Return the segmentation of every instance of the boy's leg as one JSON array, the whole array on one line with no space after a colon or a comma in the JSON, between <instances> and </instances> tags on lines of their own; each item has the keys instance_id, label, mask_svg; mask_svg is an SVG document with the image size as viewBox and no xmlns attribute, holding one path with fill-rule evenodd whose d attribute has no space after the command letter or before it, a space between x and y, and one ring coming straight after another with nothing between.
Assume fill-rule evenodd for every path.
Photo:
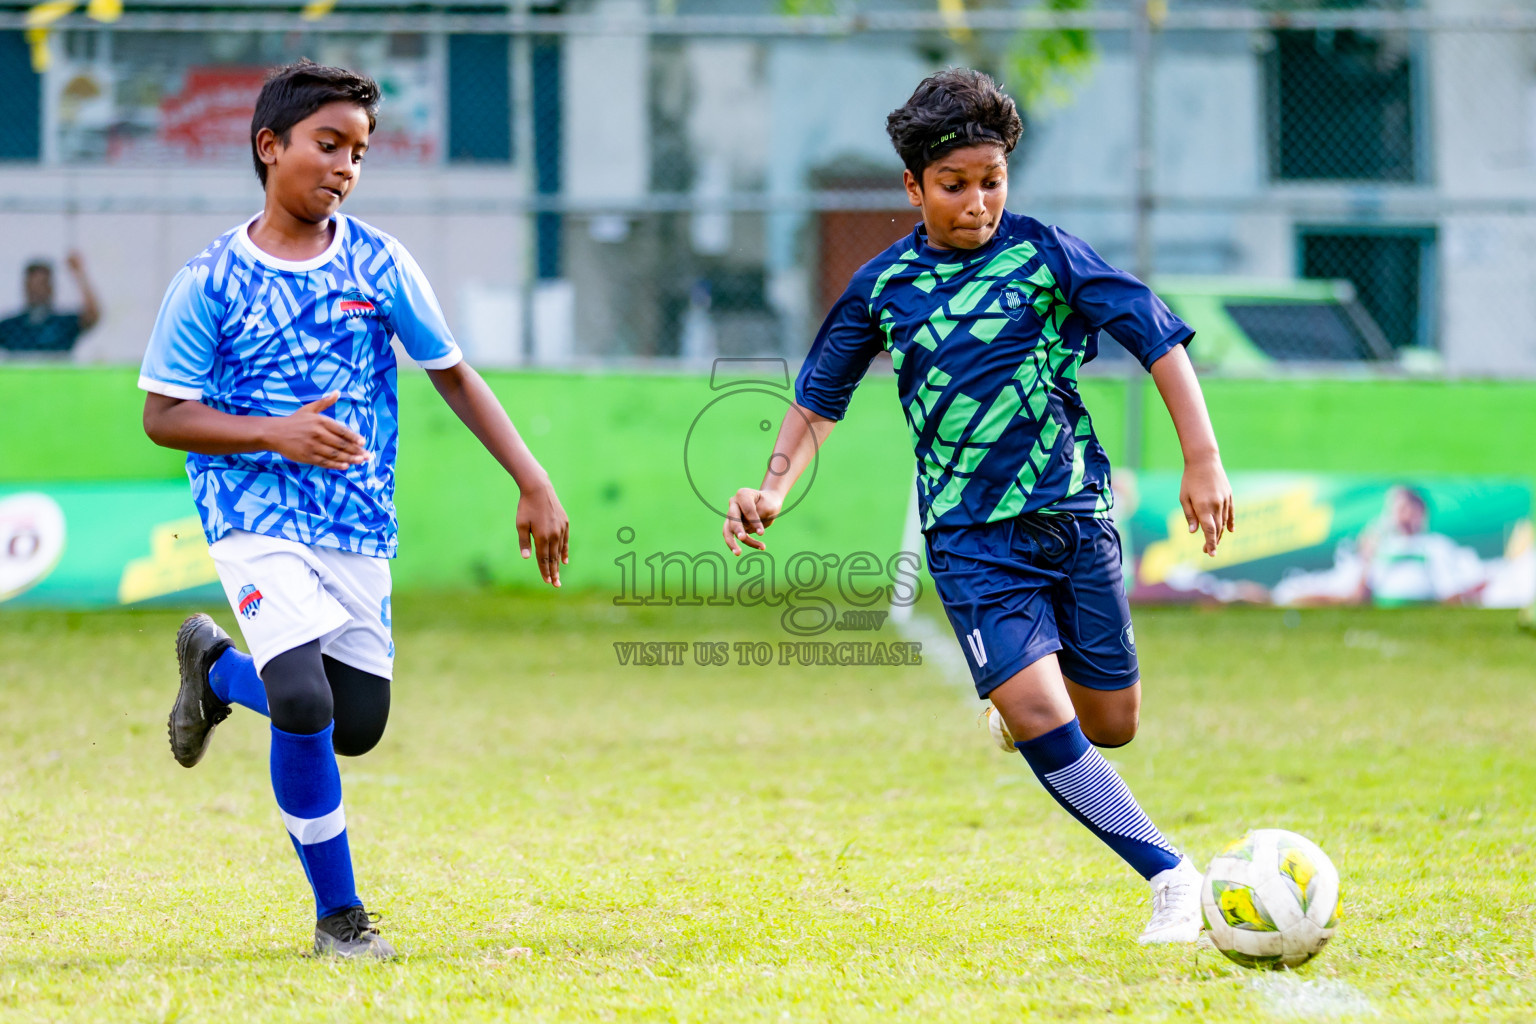
<instances>
[{"instance_id":1,"label":"boy's leg","mask_svg":"<svg viewBox=\"0 0 1536 1024\"><path fill-rule=\"evenodd\" d=\"M1066 690L1085 735L1096 747L1109 748L1125 746L1133 740L1139 728L1139 713L1141 701L1141 686L1139 680L1130 686L1115 690L1104 690L1081 685L1065 677Z\"/></svg>"},{"instance_id":2,"label":"boy's leg","mask_svg":"<svg viewBox=\"0 0 1536 1024\"><path fill-rule=\"evenodd\" d=\"M1179 865L1179 854L1147 817L1116 772L1084 736L1055 655L1049 655L1024 668L988 695L1032 770L1052 796L1146 879Z\"/></svg>"},{"instance_id":3,"label":"boy's leg","mask_svg":"<svg viewBox=\"0 0 1536 1024\"><path fill-rule=\"evenodd\" d=\"M1150 882L1153 892L1153 915L1138 940L1144 943L1196 941L1200 933L1199 871L1176 851L1145 814L1119 775L1082 733L1054 654L1030 665L988 694L1016 740L1015 745L1042 784L1063 807Z\"/></svg>"},{"instance_id":4,"label":"boy's leg","mask_svg":"<svg viewBox=\"0 0 1536 1024\"><path fill-rule=\"evenodd\" d=\"M265 717L270 717L264 684L256 670L253 657L231 645L213 662L208 674L209 685L216 695L226 703L245 707Z\"/></svg>"},{"instance_id":5,"label":"boy's leg","mask_svg":"<svg viewBox=\"0 0 1536 1024\"><path fill-rule=\"evenodd\" d=\"M1121 571L1121 540L1111 521L1087 518L1077 520L1074 551L1064 567L1065 577L1052 593L1061 644L1060 668L1085 735L1098 747L1121 747L1133 740L1138 729L1142 687L1133 626Z\"/></svg>"},{"instance_id":6,"label":"boy's leg","mask_svg":"<svg viewBox=\"0 0 1536 1024\"><path fill-rule=\"evenodd\" d=\"M213 727L227 717L228 705L237 704L270 718L266 689L251 656L240 651L207 614L199 613L185 621L181 633L192 636L181 659L183 683L170 723L173 749L186 766L197 763L206 749ZM390 680L324 655L323 661L334 704L334 747L338 754L357 757L371 750L383 735L390 707ZM210 691L214 700L205 699Z\"/></svg>"},{"instance_id":7,"label":"boy's leg","mask_svg":"<svg viewBox=\"0 0 1536 1024\"><path fill-rule=\"evenodd\" d=\"M1134 633L1121 574L1121 541L1111 522L1102 519L1078 519L1064 532L1073 542L1063 554L1063 578L1053 592L1053 612L1062 646L1052 671L1064 675L1061 681L1078 719L1017 745L1045 786L1065 805L1150 882L1153 892L1154 915L1141 936L1143 942L1194 941L1201 927L1198 888L1200 874L1189 860L1179 855L1146 816L1114 769L1090 746L1117 747L1130 743L1138 729L1141 689Z\"/></svg>"},{"instance_id":8,"label":"boy's leg","mask_svg":"<svg viewBox=\"0 0 1536 1024\"><path fill-rule=\"evenodd\" d=\"M334 722L333 747L337 754L350 757L360 756L371 750L381 739L387 723L390 705L390 679L368 672L327 655L323 659L325 673L330 685L334 706Z\"/></svg>"},{"instance_id":9,"label":"boy's leg","mask_svg":"<svg viewBox=\"0 0 1536 1024\"><path fill-rule=\"evenodd\" d=\"M1005 521L988 527L928 535L929 569L972 671L979 695L992 701L1030 767L1055 799L1153 884L1156 911L1142 941L1194 941L1198 935L1198 903L1179 902L1176 927L1170 928L1163 908L1171 879L1181 881L1174 894L1183 895L1188 873L1181 858L1141 810L1120 777L1083 736L1066 679L1062 675L1057 653L1064 646L1052 594L1068 577L1050 567L1033 535L1016 522ZM1187 893L1197 896L1196 886L1188 885ZM1194 906L1193 930L1188 911Z\"/></svg>"},{"instance_id":10,"label":"boy's leg","mask_svg":"<svg viewBox=\"0 0 1536 1024\"><path fill-rule=\"evenodd\" d=\"M344 756L359 756L369 751L381 740L389 715L394 651L392 632L391 583L388 560L342 552L328 551L318 553L327 592L348 611L349 619L345 627L323 638L324 667L334 696L335 714L334 750Z\"/></svg>"},{"instance_id":11,"label":"boy's leg","mask_svg":"<svg viewBox=\"0 0 1536 1024\"><path fill-rule=\"evenodd\" d=\"M270 766L273 790L285 825L315 897L317 920L315 947L318 953L391 957L395 950L379 936L356 893L339 772L333 747L334 701L317 639L271 658L261 669L272 717Z\"/></svg>"},{"instance_id":12,"label":"boy's leg","mask_svg":"<svg viewBox=\"0 0 1536 1024\"><path fill-rule=\"evenodd\" d=\"M346 831L339 773L331 743L333 727L333 699L321 659L319 641L312 641L271 658L262 670L272 717L271 772L272 784L283 819L314 892L318 919L360 904L355 889Z\"/></svg>"},{"instance_id":13,"label":"boy's leg","mask_svg":"<svg viewBox=\"0 0 1536 1024\"><path fill-rule=\"evenodd\" d=\"M193 681L205 688L208 702L239 697L267 711L272 719L270 768L274 793L301 864L314 891L318 918L315 941L316 951L355 955L388 956L394 952L379 936L355 893L339 776L333 749L334 703L322 655L322 645L347 630L353 615L330 588L330 574L317 549L279 539L235 530L212 545L210 551L251 653L250 659L231 650L230 641L206 616L195 616L186 623L197 633L202 657L182 659L184 690L189 668L203 670ZM261 697L251 692L260 683Z\"/></svg>"}]
</instances>

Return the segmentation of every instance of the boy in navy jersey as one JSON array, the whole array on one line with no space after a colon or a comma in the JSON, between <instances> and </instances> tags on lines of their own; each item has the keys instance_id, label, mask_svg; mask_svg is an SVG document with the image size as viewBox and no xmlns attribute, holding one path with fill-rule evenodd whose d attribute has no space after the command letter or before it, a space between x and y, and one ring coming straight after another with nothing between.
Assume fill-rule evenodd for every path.
<instances>
[{"instance_id":1,"label":"boy in navy jersey","mask_svg":"<svg viewBox=\"0 0 1536 1024\"><path fill-rule=\"evenodd\" d=\"M905 166L904 181L911 204L922 211L923 224L858 271L827 317L798 377L796 403L783 420L763 485L736 492L723 528L725 542L739 556L742 543L758 548L794 483L831 432L876 353L889 352L918 462L918 493L930 571L1003 749L1018 749L1051 795L1151 883L1154 910L1140 942L1194 942L1200 931L1199 872L1155 827L1096 748L1126 745L1137 730L1141 686L1131 621L1122 583L1120 546L1111 518L1110 467L1076 387L1077 372L1107 334L1148 367L1178 431L1186 463L1180 497L1191 532L1203 529L1207 554L1234 525L1233 500L1197 381L1184 348L1194 335L1142 282L1104 262L1087 244L1061 230L1005 210L1008 157L1023 130L1013 102L985 74L954 68L924 80L906 104L888 116L887 130Z\"/></svg>"},{"instance_id":2,"label":"boy in navy jersey","mask_svg":"<svg viewBox=\"0 0 1536 1024\"><path fill-rule=\"evenodd\" d=\"M189 617L176 637L181 684L168 722L172 753L187 768L202 759L214 729L237 703L271 718L271 779L279 809L316 900L315 952L382 957L394 955L355 891L336 754L359 756L379 742L386 724L394 653L388 559L395 556L396 363L392 339L427 372L444 400L516 481L521 492L516 519L523 558L536 552L542 578L559 587L559 565L568 561L568 522L552 485L484 381L464 362L425 275L396 239L337 211L358 180L380 97L376 83L344 70L301 61L274 72L259 95L252 123L252 158L266 194L264 211L221 236L177 274L167 291L142 364L145 432L158 444L188 451L187 469L214 561L251 653L240 652L207 614Z\"/></svg>"}]
</instances>

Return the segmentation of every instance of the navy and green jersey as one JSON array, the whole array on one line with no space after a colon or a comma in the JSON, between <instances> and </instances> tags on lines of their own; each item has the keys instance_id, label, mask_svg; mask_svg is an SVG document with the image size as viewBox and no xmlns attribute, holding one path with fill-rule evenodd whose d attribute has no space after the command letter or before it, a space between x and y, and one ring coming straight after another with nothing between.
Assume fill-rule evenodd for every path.
<instances>
[{"instance_id":1,"label":"navy and green jersey","mask_svg":"<svg viewBox=\"0 0 1536 1024\"><path fill-rule=\"evenodd\" d=\"M1079 238L1028 217L1005 212L992 241L976 250L937 250L928 246L923 226L860 269L827 317L798 376L797 403L822 416L841 420L856 385L881 349L890 353L918 464L918 491L924 530L980 525L1043 509L1101 514L1111 508L1110 466L1076 387L1078 368L1097 354L1100 331L1105 331L1148 367L1178 344L1187 344L1194 332L1136 278L1109 265Z\"/></svg>"}]
</instances>

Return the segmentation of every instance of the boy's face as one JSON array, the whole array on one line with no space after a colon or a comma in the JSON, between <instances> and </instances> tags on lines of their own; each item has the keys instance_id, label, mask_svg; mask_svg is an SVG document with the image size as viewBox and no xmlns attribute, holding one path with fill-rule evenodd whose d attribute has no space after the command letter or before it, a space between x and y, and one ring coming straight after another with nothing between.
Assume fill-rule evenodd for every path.
<instances>
[{"instance_id":1,"label":"boy's face","mask_svg":"<svg viewBox=\"0 0 1536 1024\"><path fill-rule=\"evenodd\" d=\"M904 171L904 181L911 205L921 209L928 234L928 244L939 249L976 249L990 241L997 228L1007 196L1007 164L1003 147L995 144L982 144L953 150L943 154L925 168L920 182L908 171Z\"/></svg>"},{"instance_id":2,"label":"boy's face","mask_svg":"<svg viewBox=\"0 0 1536 1024\"><path fill-rule=\"evenodd\" d=\"M266 193L297 219L318 224L330 218L358 181L370 134L367 112L356 104L340 101L326 105L292 127L286 145L268 128L261 129L257 137L257 154L267 168Z\"/></svg>"}]
</instances>

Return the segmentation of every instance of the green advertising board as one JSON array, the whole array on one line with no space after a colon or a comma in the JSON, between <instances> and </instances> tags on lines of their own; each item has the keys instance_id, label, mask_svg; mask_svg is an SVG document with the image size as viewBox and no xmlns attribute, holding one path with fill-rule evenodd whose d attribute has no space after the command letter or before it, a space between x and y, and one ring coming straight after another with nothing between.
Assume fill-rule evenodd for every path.
<instances>
[{"instance_id":1,"label":"green advertising board","mask_svg":"<svg viewBox=\"0 0 1536 1024\"><path fill-rule=\"evenodd\" d=\"M1203 554L1203 536L1190 534L1179 500L1180 474L1170 472L1118 473L1116 514L1126 541L1127 572L1133 601L1240 601L1294 605L1361 603L1388 605L1439 602L1494 607L1529 605L1536 593L1536 551L1532 544L1532 485L1521 479L1489 477L1429 477L1302 473L1232 473L1238 529L1224 537L1215 558Z\"/></svg>"},{"instance_id":2,"label":"green advertising board","mask_svg":"<svg viewBox=\"0 0 1536 1024\"><path fill-rule=\"evenodd\" d=\"M0 600L17 605L94 606L141 603L168 599L223 598L199 521L190 504L187 484L175 481L51 483L44 488L0 485Z\"/></svg>"},{"instance_id":3,"label":"green advertising board","mask_svg":"<svg viewBox=\"0 0 1536 1024\"><path fill-rule=\"evenodd\" d=\"M566 590L620 591L622 566L668 556L721 552L719 506L733 487L761 480L774 422L783 414L785 388L776 380L722 382L700 374L623 372L516 372L485 375L555 482L572 523L572 562L561 570ZM144 436L140 420L144 400L132 368L0 365L0 498L40 491L56 505L70 531L48 575L24 586L0 583L0 608L42 604L83 607L143 600L205 600L195 590L217 597L211 567L200 550L182 453L156 447ZM1527 488L1536 474L1536 383L1414 380L1274 380L1217 378L1202 382L1229 472L1268 470L1449 480L1448 474L1494 478ZM542 586L532 566L518 557L515 523L517 488L441 401L424 373L401 372L398 502L401 554L393 566L397 591ZM876 366L859 389L795 506L766 539L781 564L797 553L870 553L884 562L901 547L914 470L907 431L888 371ZM1140 435L1143 506L1137 518L1136 549L1168 538L1168 504L1155 513L1156 473L1176 473L1180 449L1166 413L1147 385ZM1081 390L1121 481L1127 478L1124 378L1084 378ZM1264 506L1242 484L1237 545L1257 526ZM0 556L47 560L30 535L0 543ZM1338 521L1380 514L1383 483L1355 514L1347 501ZM1454 520L1451 498L1433 498L1435 530ZM1306 555L1311 572L1328 564L1337 539ZM1488 559L1503 522L1474 545ZM60 409L69 409L68 429L60 428Z\"/></svg>"}]
</instances>

